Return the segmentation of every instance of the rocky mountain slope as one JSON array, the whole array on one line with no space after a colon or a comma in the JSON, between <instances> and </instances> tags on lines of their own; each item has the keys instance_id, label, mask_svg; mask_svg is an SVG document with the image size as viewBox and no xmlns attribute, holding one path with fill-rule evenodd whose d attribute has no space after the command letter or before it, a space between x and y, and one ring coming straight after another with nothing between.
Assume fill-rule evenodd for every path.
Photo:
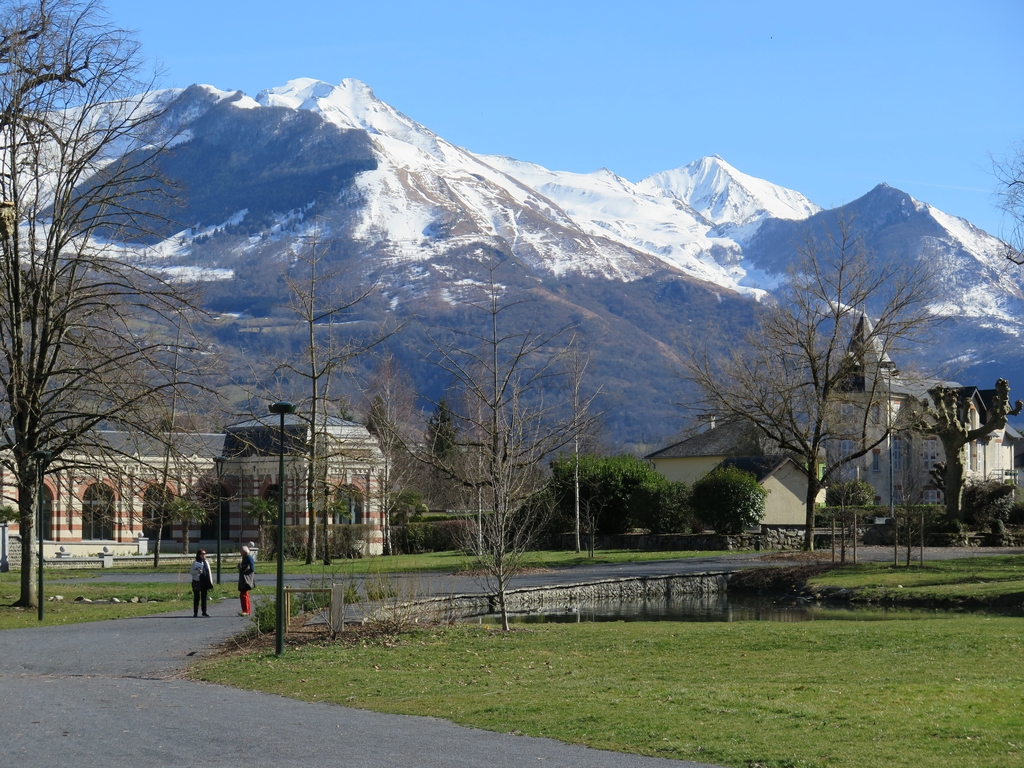
<instances>
[{"instance_id":1,"label":"rocky mountain slope","mask_svg":"<svg viewBox=\"0 0 1024 768\"><path fill-rule=\"evenodd\" d=\"M162 168L183 190L176 226L147 251L153 267L205 282L207 306L223 315L211 328L241 376L240 359L287 349L292 328L283 276L298 255L315 250L338 276L331 289L352 291L372 283L376 290L344 319L355 333L385 321L416 320L391 341L422 393L436 398L448 383L421 358L429 330L475 323L466 306L493 277L503 295L531 296L530 310L519 322L555 327L577 323L594 359L595 383L602 383L610 443L643 449L670 437L682 423L686 389L677 375L689 339L710 332L725 346L737 340L749 321L751 306L777 286L803 235L848 220L880 258L926 259L941 267L941 296L933 311L950 319L950 329L928 353L963 380L987 384L995 371L1013 377L1024 313L1020 274L1003 262L1000 240L883 184L839 210L824 211L798 193L746 175L715 156L632 183L605 169L586 174L555 171L511 158L475 154L450 143L378 99L364 83L349 79L336 86L303 78L251 97L202 85L167 94L167 120L179 123L183 133Z\"/></svg>"}]
</instances>

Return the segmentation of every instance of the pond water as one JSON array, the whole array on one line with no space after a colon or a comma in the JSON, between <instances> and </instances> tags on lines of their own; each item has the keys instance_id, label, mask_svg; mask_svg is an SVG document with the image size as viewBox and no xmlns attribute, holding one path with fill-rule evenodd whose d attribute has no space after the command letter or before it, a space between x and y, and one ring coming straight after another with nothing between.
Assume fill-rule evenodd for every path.
<instances>
[{"instance_id":1,"label":"pond water","mask_svg":"<svg viewBox=\"0 0 1024 768\"><path fill-rule=\"evenodd\" d=\"M655 601L607 601L548 608L534 611L509 614L510 622L526 624L551 622L568 623L611 621L667 621L712 622L758 621L793 622L827 620L868 621L925 618L948 615L952 612L934 609L887 608L876 606L852 606L799 601L781 602L768 598L716 595L705 597L677 598ZM492 624L501 619L497 613L464 618L467 623ZM999 611L999 615L1024 616L1024 611Z\"/></svg>"}]
</instances>

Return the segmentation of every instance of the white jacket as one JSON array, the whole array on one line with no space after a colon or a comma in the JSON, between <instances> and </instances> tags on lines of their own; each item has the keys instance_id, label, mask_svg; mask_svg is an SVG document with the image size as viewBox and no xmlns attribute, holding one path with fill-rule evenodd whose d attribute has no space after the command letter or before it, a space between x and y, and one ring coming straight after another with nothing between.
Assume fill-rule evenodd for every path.
<instances>
[{"instance_id":1,"label":"white jacket","mask_svg":"<svg viewBox=\"0 0 1024 768\"><path fill-rule=\"evenodd\" d=\"M195 560L192 564L190 569L191 579L194 584L199 582L204 571L210 574L209 563L205 560L201 561Z\"/></svg>"}]
</instances>

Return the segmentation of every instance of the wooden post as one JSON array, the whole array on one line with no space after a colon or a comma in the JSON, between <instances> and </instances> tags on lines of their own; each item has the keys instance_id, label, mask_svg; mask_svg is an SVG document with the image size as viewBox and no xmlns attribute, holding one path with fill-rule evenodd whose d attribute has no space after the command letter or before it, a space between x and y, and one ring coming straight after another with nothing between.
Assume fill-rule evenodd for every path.
<instances>
[{"instance_id":1,"label":"wooden post","mask_svg":"<svg viewBox=\"0 0 1024 768\"><path fill-rule=\"evenodd\" d=\"M291 611L290 613L292 588L286 586L283 590L283 603L284 607L283 614L283 625L281 629L281 636L283 638L287 631L289 620L290 622ZM278 615L282 615L280 612Z\"/></svg>"},{"instance_id":2,"label":"wooden post","mask_svg":"<svg viewBox=\"0 0 1024 768\"><path fill-rule=\"evenodd\" d=\"M923 568L924 564L925 531L925 515L922 509L921 516L921 527L920 550L920 567Z\"/></svg>"},{"instance_id":3,"label":"wooden post","mask_svg":"<svg viewBox=\"0 0 1024 768\"><path fill-rule=\"evenodd\" d=\"M852 534L853 538L853 564L857 566L857 549L858 531L857 514L855 508L852 513L853 526L853 530Z\"/></svg>"},{"instance_id":4,"label":"wooden post","mask_svg":"<svg viewBox=\"0 0 1024 768\"><path fill-rule=\"evenodd\" d=\"M334 584L330 594L330 624L332 632L336 634L344 631L344 612L345 608L344 597L345 589L344 585Z\"/></svg>"}]
</instances>

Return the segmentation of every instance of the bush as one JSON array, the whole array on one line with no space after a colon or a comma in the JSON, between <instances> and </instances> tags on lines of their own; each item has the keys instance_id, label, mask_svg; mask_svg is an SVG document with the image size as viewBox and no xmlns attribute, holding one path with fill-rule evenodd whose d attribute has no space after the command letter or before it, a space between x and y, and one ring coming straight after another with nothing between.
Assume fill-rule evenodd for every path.
<instances>
[{"instance_id":1,"label":"bush","mask_svg":"<svg viewBox=\"0 0 1024 768\"><path fill-rule=\"evenodd\" d=\"M581 527L586 531L588 518L596 518L596 530L602 534L617 535L638 527L665 532L683 529L690 518L681 500L686 499L683 489L668 489L666 479L641 459L631 455L604 457L587 454L579 457ZM575 524L575 499L574 486L575 460L573 456L561 456L551 464L552 474L549 489L555 501L558 518L553 524L562 530L572 529Z\"/></svg>"},{"instance_id":2,"label":"bush","mask_svg":"<svg viewBox=\"0 0 1024 768\"><path fill-rule=\"evenodd\" d=\"M392 542L395 549L401 554L414 554L458 550L464 548L476 523L464 518L446 520L423 522L410 522L403 526L395 526L392 531Z\"/></svg>"},{"instance_id":3,"label":"bush","mask_svg":"<svg viewBox=\"0 0 1024 768\"><path fill-rule=\"evenodd\" d=\"M762 488L753 474L731 467L720 467L705 475L694 483L691 498L692 509L699 520L720 534L739 534L746 528L758 525L764 514L764 504L767 491Z\"/></svg>"},{"instance_id":4,"label":"bush","mask_svg":"<svg viewBox=\"0 0 1024 768\"><path fill-rule=\"evenodd\" d=\"M329 559L350 558L357 558L362 556L369 537L371 526L355 524L328 525ZM305 558L308 533L308 526L304 525L285 526L285 542L284 553L285 559L301 559ZM277 526L261 526L261 544L258 555L261 561L275 560L277 556L276 542L277 538ZM323 527L318 525L318 558L323 555Z\"/></svg>"},{"instance_id":5,"label":"bush","mask_svg":"<svg viewBox=\"0 0 1024 768\"><path fill-rule=\"evenodd\" d=\"M831 507L862 507L874 504L875 496L875 490L871 484L863 480L833 482L826 490L826 506Z\"/></svg>"},{"instance_id":6,"label":"bush","mask_svg":"<svg viewBox=\"0 0 1024 768\"><path fill-rule=\"evenodd\" d=\"M691 490L686 483L669 481L659 475L659 480L646 483L636 492L636 522L642 527L648 529L653 535L691 532L698 524L691 506Z\"/></svg>"},{"instance_id":7,"label":"bush","mask_svg":"<svg viewBox=\"0 0 1024 768\"><path fill-rule=\"evenodd\" d=\"M961 507L965 522L980 528L988 527L993 520L1008 521L1014 504L1014 487L998 480L988 480L986 481L972 481L967 483L964 488Z\"/></svg>"},{"instance_id":8,"label":"bush","mask_svg":"<svg viewBox=\"0 0 1024 768\"><path fill-rule=\"evenodd\" d=\"M1010 509L1007 522L1011 525L1019 526L1024 524L1024 501L1015 501Z\"/></svg>"}]
</instances>

